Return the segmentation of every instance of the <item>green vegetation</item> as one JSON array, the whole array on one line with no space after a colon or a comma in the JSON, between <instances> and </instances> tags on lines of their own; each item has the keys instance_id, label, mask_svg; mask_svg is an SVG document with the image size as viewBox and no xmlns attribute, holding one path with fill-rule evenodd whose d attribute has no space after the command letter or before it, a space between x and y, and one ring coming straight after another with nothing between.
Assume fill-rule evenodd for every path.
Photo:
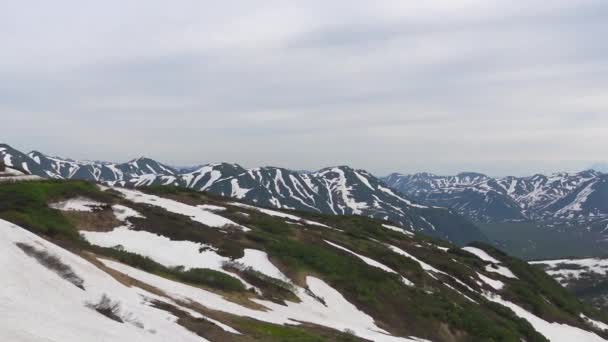
<instances>
[{"instance_id":1,"label":"green vegetation","mask_svg":"<svg viewBox=\"0 0 608 342\"><path fill-rule=\"evenodd\" d=\"M146 218L131 218L130 221L133 225L133 229L145 231L164 236L177 241L189 241L212 245L217 248L220 255L232 258L240 258L244 255L242 246L237 242L243 238L244 233L238 229L232 231L228 233L223 233L216 228L212 228L192 220L187 216L171 213L159 207L142 204L129 203L129 206L141 213Z\"/></svg>"},{"instance_id":2,"label":"green vegetation","mask_svg":"<svg viewBox=\"0 0 608 342\"><path fill-rule=\"evenodd\" d=\"M246 291L244 285L236 278L224 273L214 270L197 268L185 270L181 267L173 268L166 267L156 262L150 258L126 251L119 247L111 248L92 246L88 248L98 254L115 260L150 273L197 286L201 286L225 291L242 292Z\"/></svg>"},{"instance_id":3,"label":"green vegetation","mask_svg":"<svg viewBox=\"0 0 608 342\"><path fill-rule=\"evenodd\" d=\"M120 203L139 211L146 218L129 218L133 228L165 236L173 240L187 240L213 246L221 255L234 259L242 258L245 247L265 251L276 266L297 284L305 286L305 276L318 277L340 292L348 301L374 318L380 327L398 335L412 335L432 340L475 341L545 341L530 325L505 307L491 302L445 275L437 274L433 278L411 259L390 251L384 244L391 244L461 280L477 292L482 291L475 281L477 272L483 272L485 263L478 258L446 242L420 234L409 236L382 227L383 221L353 215L336 216L304 212L294 213L300 217L325 224L338 230L307 224L297 225L287 224L284 219L266 215L258 211L228 205L216 196L176 187L151 187L144 191L191 204L212 204L227 207L220 214L253 230L247 232L228 228L224 230L208 227L185 216L172 213L155 206L133 203L112 192L102 192L93 184L85 182L42 181L36 182L3 184L0 188L0 216L55 241L71 241L70 248L77 252L91 252L166 278L205 288L244 295L234 296L241 299L250 296L241 281L225 273L207 269L168 268L149 258L125 250L119 246L108 248L93 246L80 239L76 226L66 213L48 208L47 203L82 195L109 204ZM548 320L584 327L578 316L582 312L593 318L605 318L578 301L542 271L485 244L476 244L500 260L518 276L520 280L500 279L506 284L501 296ZM351 334L309 325L295 327L274 325L249 319L230 317L233 325L253 340L270 341L356 341L361 340ZM264 298L279 303L298 300L291 284L229 262L225 268L262 290ZM329 245L324 240L331 241L357 253L373 259L395 270L397 275L369 265L347 252ZM193 319L182 313L180 321L204 335L208 328L213 329L207 321ZM414 282L417 286L407 286L402 282L401 275ZM477 303L470 301L456 291L462 292ZM448 247L449 251L439 250L436 246ZM450 289L443 284L450 284L455 289Z\"/></svg>"},{"instance_id":4,"label":"green vegetation","mask_svg":"<svg viewBox=\"0 0 608 342\"><path fill-rule=\"evenodd\" d=\"M334 333L328 332L323 333L317 332L311 332L299 327L283 326L251 320L240 320L238 324L241 330L246 330L257 339L270 342L347 342L362 341L354 335L347 332L342 333L332 332Z\"/></svg>"},{"instance_id":5,"label":"green vegetation","mask_svg":"<svg viewBox=\"0 0 608 342\"><path fill-rule=\"evenodd\" d=\"M214 270L208 269L194 268L186 271L176 270L172 270L172 274L178 279L183 282L200 285L227 291L245 291L246 289L241 281L227 274Z\"/></svg>"},{"instance_id":6,"label":"green vegetation","mask_svg":"<svg viewBox=\"0 0 608 342\"><path fill-rule=\"evenodd\" d=\"M472 245L483 249L499 260L515 274L519 279L519 281L510 282L509 286L504 290L502 295L506 299L517 303L531 312L550 321L566 322L571 325L578 326L585 328L578 319L579 314L583 313L591 317L601 317L604 321L608 318L588 305L582 303L574 297L571 293L543 271L540 267L534 267L523 261L509 256L505 253L491 246L480 243L473 243Z\"/></svg>"},{"instance_id":7,"label":"green vegetation","mask_svg":"<svg viewBox=\"0 0 608 342\"><path fill-rule=\"evenodd\" d=\"M81 181L48 181L4 183L0 187L0 218L13 222L33 232L56 238L66 239L74 241L81 241L80 235L74 226L60 211L48 207L48 203L76 196L85 196L95 200L104 201L111 200L111 196L103 193L92 183Z\"/></svg>"}]
</instances>

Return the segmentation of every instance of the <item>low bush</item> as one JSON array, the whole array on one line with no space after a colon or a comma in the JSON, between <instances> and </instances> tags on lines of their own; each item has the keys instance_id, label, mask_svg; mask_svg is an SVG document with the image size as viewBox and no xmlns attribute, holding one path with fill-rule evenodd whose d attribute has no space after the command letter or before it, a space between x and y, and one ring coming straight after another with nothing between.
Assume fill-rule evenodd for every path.
<instances>
[{"instance_id":1,"label":"low bush","mask_svg":"<svg viewBox=\"0 0 608 342\"><path fill-rule=\"evenodd\" d=\"M246 291L245 287L241 281L227 274L214 270L208 269L195 268L185 271L172 273L181 281L189 283L202 285L217 289L228 291Z\"/></svg>"},{"instance_id":2,"label":"low bush","mask_svg":"<svg viewBox=\"0 0 608 342\"><path fill-rule=\"evenodd\" d=\"M71 283L80 289L85 290L84 285L84 280L75 273L70 266L62 262L60 258L51 254L45 250L37 249L34 247L25 243L17 242L16 246L21 249L24 253L33 258L48 269L58 274L63 279Z\"/></svg>"},{"instance_id":3,"label":"low bush","mask_svg":"<svg viewBox=\"0 0 608 342\"><path fill-rule=\"evenodd\" d=\"M106 294L103 294L99 301L94 303L87 303L88 307L109 318L115 321L120 323L124 323L124 320L120 317L121 310L121 306L120 302L116 301L112 301Z\"/></svg>"}]
</instances>

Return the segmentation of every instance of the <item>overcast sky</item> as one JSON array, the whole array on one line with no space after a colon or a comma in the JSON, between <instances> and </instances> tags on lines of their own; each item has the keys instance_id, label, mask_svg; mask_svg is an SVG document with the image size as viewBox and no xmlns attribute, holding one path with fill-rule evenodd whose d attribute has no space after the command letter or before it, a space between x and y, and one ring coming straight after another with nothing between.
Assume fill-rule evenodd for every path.
<instances>
[{"instance_id":1,"label":"overcast sky","mask_svg":"<svg viewBox=\"0 0 608 342\"><path fill-rule=\"evenodd\" d=\"M258 1L155 1L21 1L3 2L0 14L0 140L23 150L36 149L46 153L74 158L124 161L143 154L177 166L227 160L247 166L275 165L296 169L314 169L344 163L382 175L392 171L408 172L427 171L443 174L474 170L499 175L579 169L608 159L608 1L600 0L358 1L354 0Z\"/></svg>"}]
</instances>

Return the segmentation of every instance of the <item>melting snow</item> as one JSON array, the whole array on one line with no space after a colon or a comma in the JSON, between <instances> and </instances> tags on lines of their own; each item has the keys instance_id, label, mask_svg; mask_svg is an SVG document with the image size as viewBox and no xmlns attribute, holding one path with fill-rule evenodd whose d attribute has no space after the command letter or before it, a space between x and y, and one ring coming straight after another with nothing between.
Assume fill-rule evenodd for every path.
<instances>
[{"instance_id":1,"label":"melting snow","mask_svg":"<svg viewBox=\"0 0 608 342\"><path fill-rule=\"evenodd\" d=\"M78 197L70 199L63 201L49 204L49 207L60 210L67 211L76 211L91 212L96 207L104 205L104 203L99 202L89 199L82 197Z\"/></svg>"},{"instance_id":2,"label":"melting snow","mask_svg":"<svg viewBox=\"0 0 608 342\"><path fill-rule=\"evenodd\" d=\"M498 280L495 280L484 275L480 273L477 273L478 277L485 283L496 290L500 290L504 287L504 283Z\"/></svg>"},{"instance_id":3,"label":"melting snow","mask_svg":"<svg viewBox=\"0 0 608 342\"><path fill-rule=\"evenodd\" d=\"M3 256L0 260L0 267L4 273L0 281L0 341L63 341L67 342L96 341L207 341L176 324L177 318L169 313L152 307L142 300L141 291L125 286L89 262L21 228L0 219L0 247ZM34 246L58 257L84 280L85 291L73 285L28 256L14 244L19 242ZM112 320L87 307L85 303L98 301L106 293L112 300L120 302L122 315L126 322L122 324ZM143 328L136 326L142 324Z\"/></svg>"},{"instance_id":4,"label":"melting snow","mask_svg":"<svg viewBox=\"0 0 608 342\"><path fill-rule=\"evenodd\" d=\"M214 213L195 206L188 205L177 201L143 193L135 190L120 188L113 188L117 191L124 195L126 199L138 203L143 203L160 207L168 211L190 217L194 221L196 221L211 227L221 228L227 226L237 227L245 231L251 230L228 219Z\"/></svg>"},{"instance_id":5,"label":"melting snow","mask_svg":"<svg viewBox=\"0 0 608 342\"><path fill-rule=\"evenodd\" d=\"M570 326L565 324L555 323L548 322L513 303L502 299L500 296L487 293L483 296L491 301L504 305L514 311L516 315L527 320L534 328L552 342L571 342L575 341L596 342L605 342L606 340L591 332L586 331L579 328Z\"/></svg>"},{"instance_id":6,"label":"melting snow","mask_svg":"<svg viewBox=\"0 0 608 342\"><path fill-rule=\"evenodd\" d=\"M228 204L235 206L247 209L254 210L261 212L267 215L288 219L294 221L300 221L309 225L314 225L329 228L333 228L324 224L313 221L303 219L297 216L290 214L273 210L254 206L236 202L232 202Z\"/></svg>"},{"instance_id":7,"label":"melting snow","mask_svg":"<svg viewBox=\"0 0 608 342\"><path fill-rule=\"evenodd\" d=\"M486 271L496 273L509 278L517 279L517 277L507 268L505 266L493 264L494 265L486 265L485 269Z\"/></svg>"},{"instance_id":8,"label":"melting snow","mask_svg":"<svg viewBox=\"0 0 608 342\"><path fill-rule=\"evenodd\" d=\"M488 254L488 253L481 249L474 247L468 246L461 248L464 250L475 255L479 258L485 261L493 263L498 264L501 262Z\"/></svg>"},{"instance_id":9,"label":"melting snow","mask_svg":"<svg viewBox=\"0 0 608 342\"><path fill-rule=\"evenodd\" d=\"M383 227L388 229L391 230L399 232L404 234L407 235L413 236L414 234L411 232L405 229L391 225L386 224L382 224Z\"/></svg>"},{"instance_id":10,"label":"melting snow","mask_svg":"<svg viewBox=\"0 0 608 342\"><path fill-rule=\"evenodd\" d=\"M306 278L308 288L316 295L322 297L328 306L325 306L316 299L306 293L305 289L297 288L297 294L302 302L296 303L287 301L285 306L262 300L253 300L257 303L267 308L267 310L254 310L229 301L217 294L166 279L108 260L102 260L106 265L139 280L156 287L175 298L198 303L210 309L230 313L235 315L249 317L270 323L300 325L303 321L343 331L349 329L355 332L357 336L380 342L411 342L416 340L392 336L375 325L373 318L362 312L349 302L338 292L321 280L310 276Z\"/></svg>"},{"instance_id":11,"label":"melting snow","mask_svg":"<svg viewBox=\"0 0 608 342\"><path fill-rule=\"evenodd\" d=\"M603 331L607 331L608 329L608 325L600 321L594 320L581 313L580 316L583 319L589 324L593 327L595 328Z\"/></svg>"},{"instance_id":12,"label":"melting snow","mask_svg":"<svg viewBox=\"0 0 608 342\"><path fill-rule=\"evenodd\" d=\"M215 205L205 204L196 206L204 210L215 211L224 211L227 209L224 207Z\"/></svg>"},{"instance_id":13,"label":"melting snow","mask_svg":"<svg viewBox=\"0 0 608 342\"><path fill-rule=\"evenodd\" d=\"M347 252L357 257L363 261L367 264L373 267L379 268L387 272L397 274L397 272L387 266L368 257L360 255L346 248L339 245L326 240L323 240L327 243L332 246ZM401 275L401 279L403 283L409 286L414 286L414 283Z\"/></svg>"},{"instance_id":14,"label":"melting snow","mask_svg":"<svg viewBox=\"0 0 608 342\"><path fill-rule=\"evenodd\" d=\"M539 265L547 265L546 272L547 273L561 282L567 282L568 278L579 278L582 274L589 273L595 273L604 276L608 274L608 259L592 258L588 258L586 259L565 259L530 262L530 264ZM560 269L562 264L578 265L581 269Z\"/></svg>"},{"instance_id":15,"label":"melting snow","mask_svg":"<svg viewBox=\"0 0 608 342\"><path fill-rule=\"evenodd\" d=\"M119 227L109 232L96 232L86 231L80 232L90 243L104 247L115 247L119 246L130 252L146 256L167 267L183 266L187 268L207 268L228 274L239 279L249 288L255 288L235 274L226 271L221 267L226 263L232 261L260 272L270 277L288 281L290 280L284 275L270 262L266 253L261 251L250 249L244 249L244 257L233 260L217 254L215 248L205 244L188 241L178 241L148 232L131 230L127 227Z\"/></svg>"},{"instance_id":16,"label":"melting snow","mask_svg":"<svg viewBox=\"0 0 608 342\"><path fill-rule=\"evenodd\" d=\"M121 205L112 205L112 209L115 216L119 221L125 221L129 218L131 217L138 218L146 218L138 212L128 207Z\"/></svg>"},{"instance_id":17,"label":"melting snow","mask_svg":"<svg viewBox=\"0 0 608 342\"><path fill-rule=\"evenodd\" d=\"M483 250L475 247L468 246L461 248L475 255L482 260L491 263L490 265L486 265L485 269L486 271L496 273L509 278L518 279L507 267L501 265L500 266L501 262L493 257Z\"/></svg>"}]
</instances>

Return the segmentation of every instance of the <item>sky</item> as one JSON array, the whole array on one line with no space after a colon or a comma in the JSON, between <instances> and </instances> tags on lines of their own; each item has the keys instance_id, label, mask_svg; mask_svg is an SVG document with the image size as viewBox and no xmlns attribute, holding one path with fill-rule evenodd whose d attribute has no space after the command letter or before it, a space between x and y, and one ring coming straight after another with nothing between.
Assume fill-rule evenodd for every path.
<instances>
[{"instance_id":1,"label":"sky","mask_svg":"<svg viewBox=\"0 0 608 342\"><path fill-rule=\"evenodd\" d=\"M428 171L441 175L473 170L495 175L525 175L539 172L574 171L608 161L608 1L604 0L468 0L386 1L382 0L282 1L267 0L231 1L180 0L172 1L23 1L4 2L0 17L0 140L17 148L78 159L124 161L143 155L177 166L222 161L235 162L248 167L269 165L312 170L344 163L379 175Z\"/></svg>"}]
</instances>

